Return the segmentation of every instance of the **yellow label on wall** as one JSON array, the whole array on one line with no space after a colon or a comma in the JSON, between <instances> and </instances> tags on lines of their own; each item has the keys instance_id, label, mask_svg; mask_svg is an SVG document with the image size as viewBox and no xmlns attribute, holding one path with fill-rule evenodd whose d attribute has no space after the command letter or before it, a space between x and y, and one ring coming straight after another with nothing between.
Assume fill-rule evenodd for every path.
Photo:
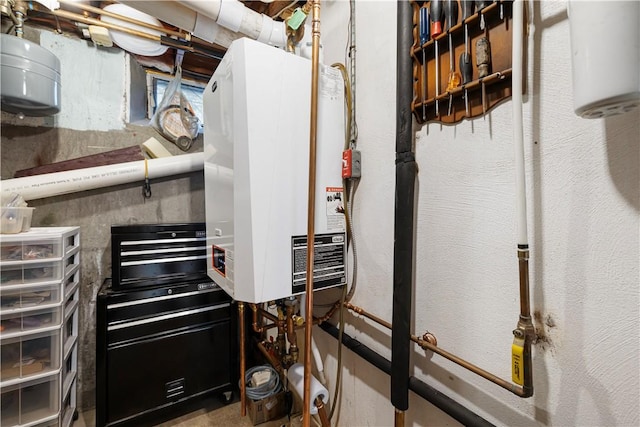
<instances>
[{"instance_id":1,"label":"yellow label on wall","mask_svg":"<svg viewBox=\"0 0 640 427\"><path fill-rule=\"evenodd\" d=\"M512 346L512 381L517 384L522 386L524 382L523 354L524 350L523 346L514 343Z\"/></svg>"}]
</instances>

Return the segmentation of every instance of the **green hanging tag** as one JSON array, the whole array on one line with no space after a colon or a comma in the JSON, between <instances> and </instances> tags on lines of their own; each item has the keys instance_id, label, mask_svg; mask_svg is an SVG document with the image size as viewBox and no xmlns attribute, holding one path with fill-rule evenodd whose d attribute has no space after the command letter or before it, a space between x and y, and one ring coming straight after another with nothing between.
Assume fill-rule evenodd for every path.
<instances>
[{"instance_id":1,"label":"green hanging tag","mask_svg":"<svg viewBox=\"0 0 640 427\"><path fill-rule=\"evenodd\" d=\"M287 22L287 25L294 30L297 30L304 21L305 20L307 16L303 11L301 8L297 8Z\"/></svg>"}]
</instances>

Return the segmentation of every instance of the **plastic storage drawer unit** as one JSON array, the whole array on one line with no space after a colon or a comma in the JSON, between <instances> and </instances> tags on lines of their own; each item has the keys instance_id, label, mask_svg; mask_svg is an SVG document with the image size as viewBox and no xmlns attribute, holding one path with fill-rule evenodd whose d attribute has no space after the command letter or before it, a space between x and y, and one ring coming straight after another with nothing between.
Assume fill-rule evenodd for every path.
<instances>
[{"instance_id":1,"label":"plastic storage drawer unit","mask_svg":"<svg viewBox=\"0 0 640 427\"><path fill-rule=\"evenodd\" d=\"M0 425L4 426L25 425L40 422L40 424L52 421L56 421L59 415L61 402L60 397L60 377L58 371L56 373L46 377L25 382L2 388L0 402L1 407L0 418Z\"/></svg>"},{"instance_id":2,"label":"plastic storage drawer unit","mask_svg":"<svg viewBox=\"0 0 640 427\"><path fill-rule=\"evenodd\" d=\"M10 338L3 337L0 341L0 358L1 362L0 377L0 383L4 387L7 383L48 372L59 371L61 359L61 346L60 327L46 332L32 333Z\"/></svg>"}]
</instances>

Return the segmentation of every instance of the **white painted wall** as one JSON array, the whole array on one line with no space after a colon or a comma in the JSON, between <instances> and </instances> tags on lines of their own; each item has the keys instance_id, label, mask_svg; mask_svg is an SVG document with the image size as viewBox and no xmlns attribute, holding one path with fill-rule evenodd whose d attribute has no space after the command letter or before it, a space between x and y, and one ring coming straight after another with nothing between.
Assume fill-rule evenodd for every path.
<instances>
[{"instance_id":1,"label":"white painted wall","mask_svg":"<svg viewBox=\"0 0 640 427\"><path fill-rule=\"evenodd\" d=\"M537 345L534 351L534 397L523 400L439 357L414 349L412 373L496 424L512 426L558 425L640 426L639 406L640 280L640 112L605 119L585 120L573 114L569 33L565 2L547 1L529 3L532 25L527 43L527 91L524 108L532 296L533 308L542 320L535 325L545 333L549 342ZM510 101L481 118L452 127L429 124L415 133L419 168L414 315L414 331L420 335L427 329L436 334L440 346L504 378L510 378L510 347L518 313L518 275L515 242L515 194ZM395 133L396 3L389 1L358 1L357 6L357 114L364 175L358 191L354 219L358 241L359 283L353 302L390 321L391 317L395 167L394 162ZM339 426L393 426L389 378L346 349ZM322 27L325 62L344 61L348 2L323 2ZM390 333L348 313L348 333L389 358ZM458 424L412 393L406 424L426 426ZM325 367L332 391L335 376L337 342L317 328L313 332L325 357Z\"/></svg>"}]
</instances>

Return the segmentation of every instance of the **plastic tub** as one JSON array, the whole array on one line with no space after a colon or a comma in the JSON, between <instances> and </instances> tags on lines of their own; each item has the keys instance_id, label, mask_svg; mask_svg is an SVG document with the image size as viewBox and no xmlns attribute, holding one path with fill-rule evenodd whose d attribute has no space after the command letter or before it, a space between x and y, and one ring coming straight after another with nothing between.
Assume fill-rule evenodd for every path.
<instances>
[{"instance_id":1,"label":"plastic tub","mask_svg":"<svg viewBox=\"0 0 640 427\"><path fill-rule=\"evenodd\" d=\"M32 215L35 208L31 207L2 207L0 217L0 233L5 234L14 234L27 231L31 228Z\"/></svg>"}]
</instances>

